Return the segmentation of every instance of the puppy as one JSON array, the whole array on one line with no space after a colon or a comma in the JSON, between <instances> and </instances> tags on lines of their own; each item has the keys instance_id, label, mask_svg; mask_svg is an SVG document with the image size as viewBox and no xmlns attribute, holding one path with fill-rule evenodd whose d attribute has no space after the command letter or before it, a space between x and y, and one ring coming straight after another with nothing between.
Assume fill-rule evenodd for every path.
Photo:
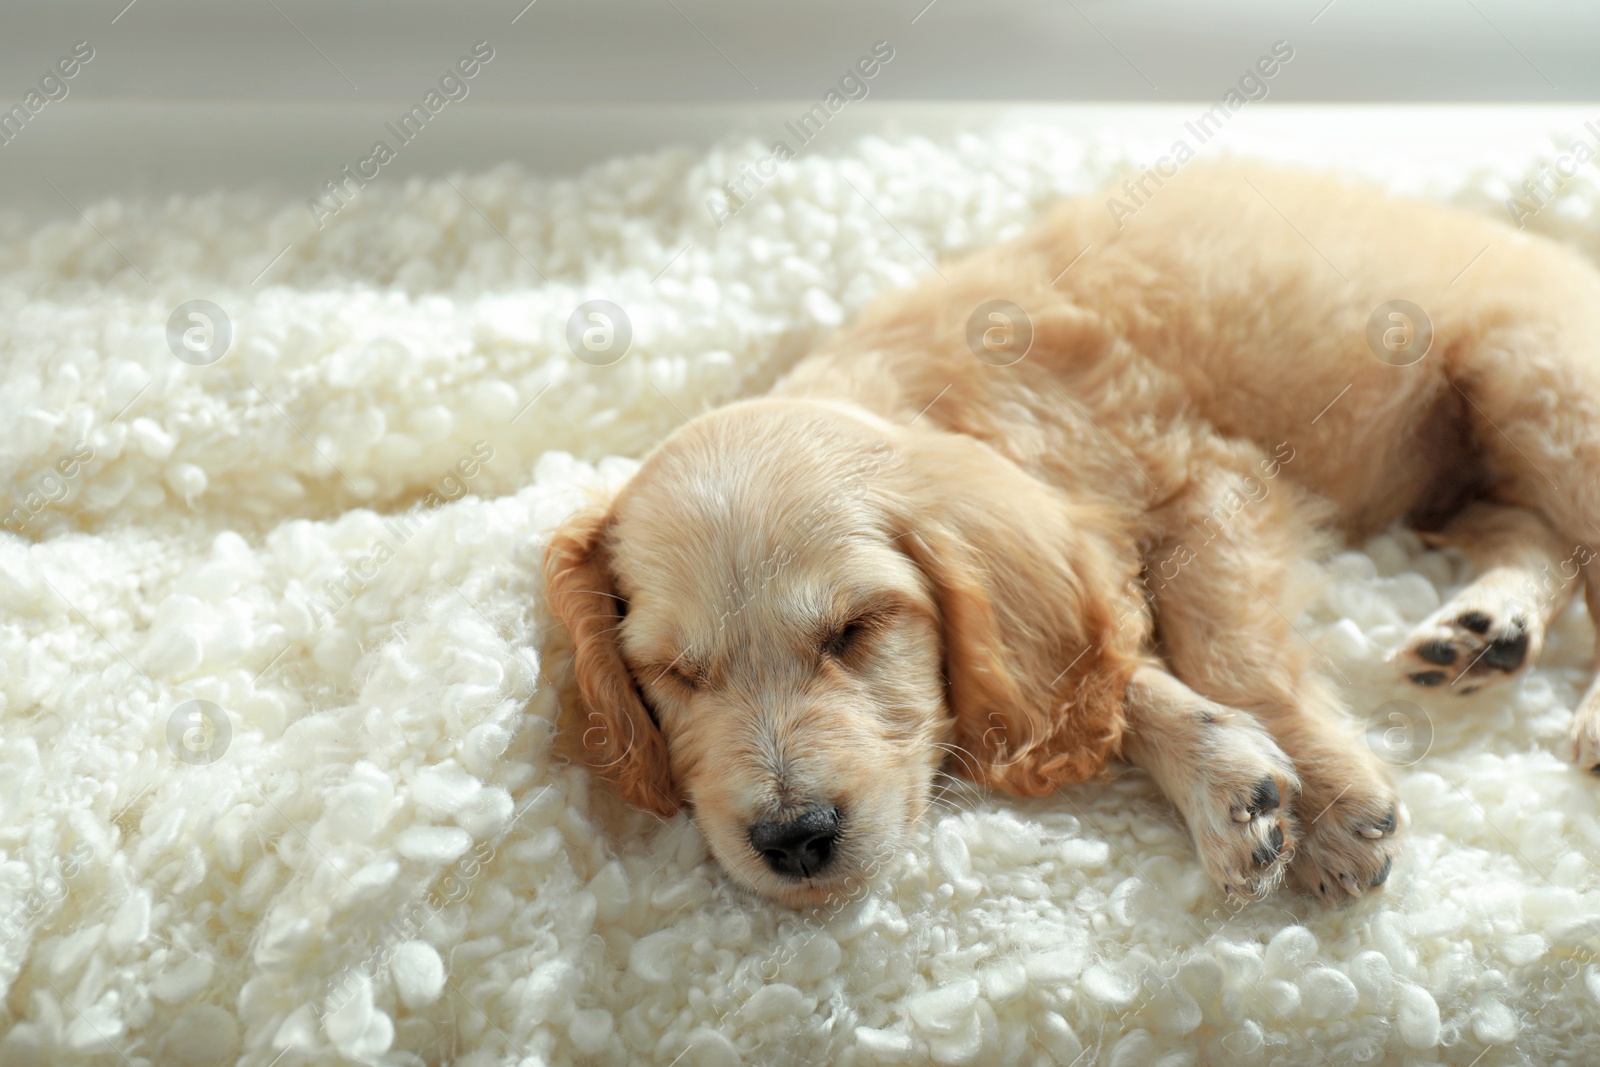
<instances>
[{"instance_id":1,"label":"puppy","mask_svg":"<svg viewBox=\"0 0 1600 1067\"><path fill-rule=\"evenodd\" d=\"M721 864L738 882L779 901L813 905L866 880L917 824L941 768L1017 796L1041 796L1125 760L1145 768L1184 816L1203 867L1226 889L1259 897L1285 878L1330 905L1347 902L1386 882L1406 817L1382 764L1347 718L1324 657L1294 625L1315 589L1318 556L1403 520L1471 554L1481 576L1417 630L1395 655L1406 679L1441 693L1467 693L1512 676L1530 662L1581 579L1600 618L1592 550L1600 498L1600 275L1576 254L1482 218L1290 171L1196 164L1158 190L1132 217L1113 218L1102 197L1070 202L1020 236L879 302L856 325L797 366L770 394L700 416L656 447L617 498L575 516L553 536L546 557L547 601L570 637L581 746L590 765L631 803L666 816L687 807ZM1600 695L1591 689L1575 717L1574 754L1589 769L1600 763Z\"/></svg>"}]
</instances>

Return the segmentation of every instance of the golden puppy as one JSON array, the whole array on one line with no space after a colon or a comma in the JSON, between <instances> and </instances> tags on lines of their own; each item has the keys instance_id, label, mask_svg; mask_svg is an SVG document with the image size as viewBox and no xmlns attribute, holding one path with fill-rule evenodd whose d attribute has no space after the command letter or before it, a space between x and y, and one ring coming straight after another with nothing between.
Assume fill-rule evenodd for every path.
<instances>
[{"instance_id":1,"label":"golden puppy","mask_svg":"<svg viewBox=\"0 0 1600 1067\"><path fill-rule=\"evenodd\" d=\"M546 560L549 604L570 635L585 758L632 803L665 815L687 805L721 863L739 881L778 900L812 904L867 877L922 815L941 766L1010 793L1034 797L1093 776L1118 757L1145 767L1184 815L1206 870L1229 890L1261 895L1287 875L1321 900L1339 904L1386 881L1405 817L1383 767L1347 719L1320 654L1293 624L1315 587L1316 560L1338 536L1360 539L1400 518L1466 548L1482 574L1395 654L1414 684L1467 693L1529 663L1584 572L1593 614L1600 604L1589 545L1600 498L1600 274L1575 254L1481 218L1288 171L1192 165L1118 222L1100 197L1068 203L1025 234L880 302L853 328L801 363L767 396L703 415L662 442L615 501L577 516L554 536ZM1577 714L1574 752L1587 768L1600 762L1600 698L1593 689Z\"/></svg>"}]
</instances>

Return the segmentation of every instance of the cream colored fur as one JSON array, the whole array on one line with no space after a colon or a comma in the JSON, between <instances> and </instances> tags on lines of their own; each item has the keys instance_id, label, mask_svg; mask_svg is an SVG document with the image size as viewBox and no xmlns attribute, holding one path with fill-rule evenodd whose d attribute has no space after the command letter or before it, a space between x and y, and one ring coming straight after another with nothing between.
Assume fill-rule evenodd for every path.
<instances>
[{"instance_id":1,"label":"cream colored fur","mask_svg":"<svg viewBox=\"0 0 1600 1067\"><path fill-rule=\"evenodd\" d=\"M1600 274L1572 253L1481 218L1287 170L1192 165L1119 228L1096 197L1070 202L1023 235L889 296L762 398L700 416L660 445L619 497L580 517L551 544L550 601L574 638L578 725L587 758L634 802L665 814L687 803L723 865L739 880L778 899L815 903L867 879L923 810L937 765L1020 795L1041 795L1126 757L1146 767L1185 815L1207 871L1232 890L1263 894L1283 877L1334 904L1384 883L1406 818L1381 764L1345 717L1323 658L1294 626L1317 584L1316 560L1338 538L1361 538L1405 518L1528 573L1578 557L1587 574L1600 500ZM1478 611L1505 668L1473 675L1481 685L1513 674L1533 656L1574 575L1532 613L1488 575L1424 625L1397 658L1418 685L1442 684L1416 662L1483 651L1428 645ZM813 803L838 804L845 830L840 860L820 876L796 882L766 871L747 837L753 821L787 817ZM1427 355L1405 367L1379 358L1367 341L1369 317L1395 298L1421 306L1434 331ZM1022 308L1033 335L1025 356L1003 367L979 358L967 341L974 310L994 299ZM1600 763L1600 698L1593 689L1576 716L1575 754ZM823 651L853 619L867 622L847 657ZM1517 660L1512 632L1532 635Z\"/></svg>"}]
</instances>

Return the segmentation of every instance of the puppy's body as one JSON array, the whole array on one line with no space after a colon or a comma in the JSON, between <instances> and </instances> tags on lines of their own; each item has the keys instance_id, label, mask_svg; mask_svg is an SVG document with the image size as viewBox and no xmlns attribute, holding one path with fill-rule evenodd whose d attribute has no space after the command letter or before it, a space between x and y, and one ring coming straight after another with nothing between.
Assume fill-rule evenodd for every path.
<instances>
[{"instance_id":1,"label":"puppy's body","mask_svg":"<svg viewBox=\"0 0 1600 1067\"><path fill-rule=\"evenodd\" d=\"M551 546L551 602L572 630L592 756L635 802L668 812L687 799L720 860L742 880L774 896L808 901L865 875L922 812L937 761L990 785L1033 796L1090 776L1119 755L1145 766L1186 816L1207 869L1226 887L1260 894L1288 870L1305 889L1336 903L1385 881L1404 817L1378 760L1356 737L1323 673L1329 666L1293 627L1332 531L1361 537L1403 516L1477 553L1486 574L1400 650L1403 668L1417 683L1469 690L1519 670L1571 593L1600 489L1600 277L1578 257L1477 218L1296 174L1257 169L1190 167L1118 229L1098 198L1072 202L1023 235L882 301L855 327L799 365L768 397L705 415L661 445L614 505L579 520ZM1427 353L1405 367L1380 359L1367 339L1373 309L1398 298L1422 307L1434 331ZM974 311L998 299L1022 309L1032 345L985 361L968 341ZM1587 700L1575 733L1580 759L1600 761L1600 700ZM1523 581L1553 565L1562 575L1531 605Z\"/></svg>"},{"instance_id":2,"label":"puppy's body","mask_svg":"<svg viewBox=\"0 0 1600 1067\"><path fill-rule=\"evenodd\" d=\"M1413 512L1433 523L1475 489L1514 490L1526 466L1470 406L1478 388L1505 406L1508 418L1548 427L1549 406L1580 386L1592 395L1600 374L1600 290L1593 267L1576 255L1476 216L1294 173L1198 166L1162 190L1119 231L1098 197L1070 201L1028 232L926 280L916 291L886 297L852 332L798 366L775 394L846 399L897 421L908 421L949 385L924 417L980 439L1052 485L1115 498L1141 514L1189 484L1219 440L1251 441L1268 454L1286 440L1297 448L1289 477L1330 501L1347 536L1364 537ZM972 356L965 335L971 309L992 298L1010 299L1030 315L1036 337L1025 358L1002 374ZM1366 341L1367 320L1376 307L1399 297L1421 306L1433 322L1432 350L1415 367L1397 368L1376 359Z\"/></svg>"}]
</instances>

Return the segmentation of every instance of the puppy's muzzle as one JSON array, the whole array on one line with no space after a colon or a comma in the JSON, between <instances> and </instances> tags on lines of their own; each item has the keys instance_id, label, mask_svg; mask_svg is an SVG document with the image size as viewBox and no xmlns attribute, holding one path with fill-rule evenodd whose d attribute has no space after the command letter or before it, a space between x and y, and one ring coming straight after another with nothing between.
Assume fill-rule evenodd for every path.
<instances>
[{"instance_id":1,"label":"puppy's muzzle","mask_svg":"<svg viewBox=\"0 0 1600 1067\"><path fill-rule=\"evenodd\" d=\"M815 877L831 864L840 832L840 816L836 806L820 806L808 809L793 819L760 821L752 824L749 831L749 841L772 871L784 877L795 878Z\"/></svg>"}]
</instances>

